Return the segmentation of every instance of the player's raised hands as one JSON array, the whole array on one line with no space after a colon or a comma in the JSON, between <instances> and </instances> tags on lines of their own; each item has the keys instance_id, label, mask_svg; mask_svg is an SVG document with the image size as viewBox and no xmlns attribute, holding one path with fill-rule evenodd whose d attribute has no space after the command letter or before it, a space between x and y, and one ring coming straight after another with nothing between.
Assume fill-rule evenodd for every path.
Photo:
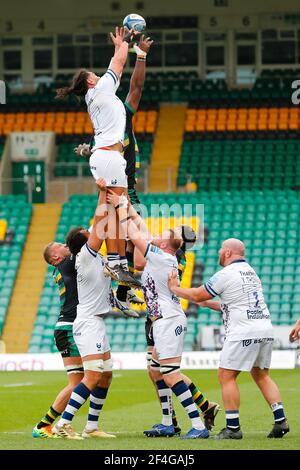
<instances>
[{"instance_id":1,"label":"player's raised hands","mask_svg":"<svg viewBox=\"0 0 300 470\"><path fill-rule=\"evenodd\" d=\"M111 31L110 33L110 37L116 49L118 49L121 45L124 39L126 33L124 28L122 27L120 27L120 28L116 26L115 30L115 34L114 35Z\"/></svg>"},{"instance_id":2,"label":"player's raised hands","mask_svg":"<svg viewBox=\"0 0 300 470\"><path fill-rule=\"evenodd\" d=\"M119 195L118 195L111 190L109 189L107 192L107 202L111 204L116 208L119 206L122 207L128 207L128 200L125 194Z\"/></svg>"},{"instance_id":3,"label":"player's raised hands","mask_svg":"<svg viewBox=\"0 0 300 470\"><path fill-rule=\"evenodd\" d=\"M139 43L137 46L135 43L134 48L134 49L138 48L143 51L143 52L148 53L153 42L150 37L145 38L145 35L142 35L140 38Z\"/></svg>"},{"instance_id":4,"label":"player's raised hands","mask_svg":"<svg viewBox=\"0 0 300 470\"><path fill-rule=\"evenodd\" d=\"M169 277L168 284L169 289L172 291L172 289L179 286L178 274L178 270L173 268L172 273Z\"/></svg>"}]
</instances>

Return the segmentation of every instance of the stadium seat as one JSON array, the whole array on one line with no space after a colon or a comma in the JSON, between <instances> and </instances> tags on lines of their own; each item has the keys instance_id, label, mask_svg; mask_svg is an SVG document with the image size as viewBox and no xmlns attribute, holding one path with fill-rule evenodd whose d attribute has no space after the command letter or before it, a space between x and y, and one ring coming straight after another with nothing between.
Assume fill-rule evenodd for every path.
<instances>
[{"instance_id":1,"label":"stadium seat","mask_svg":"<svg viewBox=\"0 0 300 470\"><path fill-rule=\"evenodd\" d=\"M5 221L4 237L1 242L5 242L5 234L7 230L16 229L16 220L19 220L20 231L13 237L12 244L0 244L0 279L2 279L0 283L0 307L1 313L0 320L0 334L1 334L5 321L7 310L12 292L13 287L20 261L23 246L26 239L28 228L30 222L32 210L32 205L25 202L24 196L4 195L0 197L0 219Z\"/></svg>"}]
</instances>

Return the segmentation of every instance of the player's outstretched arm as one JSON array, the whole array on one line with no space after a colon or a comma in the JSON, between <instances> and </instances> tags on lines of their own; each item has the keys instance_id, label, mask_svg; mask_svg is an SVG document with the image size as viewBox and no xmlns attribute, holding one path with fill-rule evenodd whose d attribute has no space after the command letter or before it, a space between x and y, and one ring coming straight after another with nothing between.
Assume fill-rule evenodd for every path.
<instances>
[{"instance_id":1,"label":"player's outstretched arm","mask_svg":"<svg viewBox=\"0 0 300 470\"><path fill-rule=\"evenodd\" d=\"M134 36L134 32L132 30L127 32L123 35L124 29L116 27L115 30L115 35L112 33L110 33L111 40L115 46L115 52L113 57L110 62L109 67L116 75L119 78L122 73L124 67L127 59L129 43L131 42ZM121 42L120 37L122 40Z\"/></svg>"},{"instance_id":2,"label":"player's outstretched arm","mask_svg":"<svg viewBox=\"0 0 300 470\"><path fill-rule=\"evenodd\" d=\"M192 302L197 303L209 300L213 298L207 291L203 285L197 288L181 288L179 285L178 275L178 271L174 269L169 279L168 285L170 290L175 294L180 297L188 300Z\"/></svg>"},{"instance_id":3,"label":"player's outstretched arm","mask_svg":"<svg viewBox=\"0 0 300 470\"><path fill-rule=\"evenodd\" d=\"M293 342L299 340L300 336L300 317L295 324L293 328L290 333L289 338L290 342Z\"/></svg>"},{"instance_id":4,"label":"player's outstretched arm","mask_svg":"<svg viewBox=\"0 0 300 470\"><path fill-rule=\"evenodd\" d=\"M98 252L102 244L105 237L105 229L107 222L107 216L106 193L106 184L105 179L101 178L96 181L97 186L100 189L99 194L98 203L95 212L94 216L94 220L91 232L89 238L88 243L91 248L97 252Z\"/></svg>"},{"instance_id":5,"label":"player's outstretched arm","mask_svg":"<svg viewBox=\"0 0 300 470\"><path fill-rule=\"evenodd\" d=\"M145 35L142 35L138 45L136 44L133 46L136 54L136 60L135 67L132 74L130 82L130 87L129 92L126 98L126 102L129 104L132 109L137 110L140 102L145 81L146 73L146 57L148 53L153 42L149 37L145 39Z\"/></svg>"}]
</instances>

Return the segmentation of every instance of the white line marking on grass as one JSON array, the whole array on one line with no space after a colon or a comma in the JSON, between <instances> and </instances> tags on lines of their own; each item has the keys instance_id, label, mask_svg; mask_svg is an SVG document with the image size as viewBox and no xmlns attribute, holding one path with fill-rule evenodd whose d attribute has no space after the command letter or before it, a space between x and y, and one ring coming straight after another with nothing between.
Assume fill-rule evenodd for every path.
<instances>
[{"instance_id":1,"label":"white line marking on grass","mask_svg":"<svg viewBox=\"0 0 300 470\"><path fill-rule=\"evenodd\" d=\"M23 432L0 432L0 434L22 434L22 435L27 433Z\"/></svg>"},{"instance_id":2,"label":"white line marking on grass","mask_svg":"<svg viewBox=\"0 0 300 470\"><path fill-rule=\"evenodd\" d=\"M7 387L5 388L12 387L17 387L32 386L33 384L33 382L26 382L22 383L18 383L8 384L3 384L3 387Z\"/></svg>"}]
</instances>

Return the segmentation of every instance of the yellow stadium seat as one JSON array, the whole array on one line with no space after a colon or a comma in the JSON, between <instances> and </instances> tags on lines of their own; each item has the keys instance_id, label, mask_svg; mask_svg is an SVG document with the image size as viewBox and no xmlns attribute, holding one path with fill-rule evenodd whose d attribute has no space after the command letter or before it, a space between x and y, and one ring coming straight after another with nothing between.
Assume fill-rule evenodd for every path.
<instances>
[{"instance_id":1,"label":"yellow stadium seat","mask_svg":"<svg viewBox=\"0 0 300 470\"><path fill-rule=\"evenodd\" d=\"M278 129L281 130L288 130L288 121L286 120L280 120L278 125Z\"/></svg>"},{"instance_id":2,"label":"yellow stadium seat","mask_svg":"<svg viewBox=\"0 0 300 470\"><path fill-rule=\"evenodd\" d=\"M185 127L185 131L190 132L194 132L195 128L195 127L194 123L186 123Z\"/></svg>"},{"instance_id":3,"label":"yellow stadium seat","mask_svg":"<svg viewBox=\"0 0 300 470\"><path fill-rule=\"evenodd\" d=\"M77 134L83 134L84 132L84 127L81 125L76 124L74 127L74 133Z\"/></svg>"},{"instance_id":4,"label":"yellow stadium seat","mask_svg":"<svg viewBox=\"0 0 300 470\"><path fill-rule=\"evenodd\" d=\"M145 129L146 133L154 133L155 129L154 124L147 124Z\"/></svg>"},{"instance_id":5,"label":"yellow stadium seat","mask_svg":"<svg viewBox=\"0 0 300 470\"><path fill-rule=\"evenodd\" d=\"M204 121L202 122L198 121L195 126L195 130L198 132L204 132L206 129L205 123Z\"/></svg>"},{"instance_id":6,"label":"yellow stadium seat","mask_svg":"<svg viewBox=\"0 0 300 470\"><path fill-rule=\"evenodd\" d=\"M289 123L289 129L292 130L297 130L299 128L298 123L296 120L290 120Z\"/></svg>"},{"instance_id":7,"label":"yellow stadium seat","mask_svg":"<svg viewBox=\"0 0 300 470\"><path fill-rule=\"evenodd\" d=\"M2 240L2 242L5 238L7 230L7 221L4 219L0 219L0 240Z\"/></svg>"},{"instance_id":8,"label":"yellow stadium seat","mask_svg":"<svg viewBox=\"0 0 300 470\"><path fill-rule=\"evenodd\" d=\"M267 121L265 120L262 120L258 121L258 124L257 129L260 130L267 130Z\"/></svg>"},{"instance_id":9,"label":"yellow stadium seat","mask_svg":"<svg viewBox=\"0 0 300 470\"><path fill-rule=\"evenodd\" d=\"M226 130L226 127L225 120L223 121L218 121L216 125L216 130L221 132Z\"/></svg>"},{"instance_id":10,"label":"yellow stadium seat","mask_svg":"<svg viewBox=\"0 0 300 470\"><path fill-rule=\"evenodd\" d=\"M43 130L49 132L53 131L54 129L54 124L52 123L45 122L43 126Z\"/></svg>"},{"instance_id":11,"label":"yellow stadium seat","mask_svg":"<svg viewBox=\"0 0 300 470\"><path fill-rule=\"evenodd\" d=\"M235 131L236 129L236 121L230 120L232 121L228 121L227 124L227 130L230 131Z\"/></svg>"},{"instance_id":12,"label":"yellow stadium seat","mask_svg":"<svg viewBox=\"0 0 300 470\"><path fill-rule=\"evenodd\" d=\"M249 120L247 123L247 127L249 131L253 131L257 130L257 121L255 120Z\"/></svg>"},{"instance_id":13,"label":"yellow stadium seat","mask_svg":"<svg viewBox=\"0 0 300 470\"><path fill-rule=\"evenodd\" d=\"M237 130L240 131L245 131L247 129L246 120L238 120L237 125Z\"/></svg>"},{"instance_id":14,"label":"yellow stadium seat","mask_svg":"<svg viewBox=\"0 0 300 470\"><path fill-rule=\"evenodd\" d=\"M271 130L277 130L278 128L277 120L270 120L268 123L268 129Z\"/></svg>"}]
</instances>

